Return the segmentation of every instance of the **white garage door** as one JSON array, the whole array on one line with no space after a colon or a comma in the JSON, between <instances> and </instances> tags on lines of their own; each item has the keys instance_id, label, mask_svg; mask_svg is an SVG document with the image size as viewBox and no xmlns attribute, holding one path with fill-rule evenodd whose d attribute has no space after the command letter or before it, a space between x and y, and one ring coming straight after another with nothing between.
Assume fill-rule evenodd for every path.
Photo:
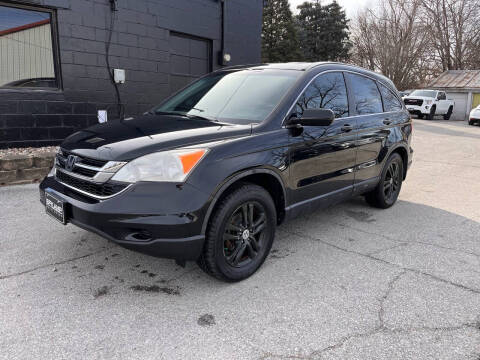
<instances>
[{"instance_id":1,"label":"white garage door","mask_svg":"<svg viewBox=\"0 0 480 360\"><path fill-rule=\"evenodd\" d=\"M466 119L467 111L467 106L468 94L466 93L459 93L447 92L447 99L451 99L455 101L454 111L451 117L451 120L464 120Z\"/></svg>"}]
</instances>

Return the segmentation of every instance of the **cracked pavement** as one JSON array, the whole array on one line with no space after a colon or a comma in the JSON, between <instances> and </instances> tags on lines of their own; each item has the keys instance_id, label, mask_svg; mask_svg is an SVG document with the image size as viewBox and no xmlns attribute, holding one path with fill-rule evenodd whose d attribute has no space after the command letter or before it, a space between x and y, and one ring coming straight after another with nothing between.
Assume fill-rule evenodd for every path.
<instances>
[{"instance_id":1,"label":"cracked pavement","mask_svg":"<svg viewBox=\"0 0 480 360\"><path fill-rule=\"evenodd\" d=\"M278 228L272 253L258 273L239 284L225 284L206 276L191 262L183 269L170 260L158 259L129 251L71 225L64 227L46 216L38 199L37 184L0 188L1 213L0 256L0 359L364 359L480 359L480 128L456 122L414 120L414 161L397 204L389 210L372 209L359 198L287 223Z\"/></svg>"}]
</instances>

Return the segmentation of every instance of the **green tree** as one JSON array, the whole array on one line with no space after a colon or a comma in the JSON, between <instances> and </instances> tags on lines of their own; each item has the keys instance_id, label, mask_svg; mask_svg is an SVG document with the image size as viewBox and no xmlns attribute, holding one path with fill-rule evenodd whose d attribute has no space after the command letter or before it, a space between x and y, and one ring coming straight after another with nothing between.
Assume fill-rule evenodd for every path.
<instances>
[{"instance_id":1,"label":"green tree","mask_svg":"<svg viewBox=\"0 0 480 360\"><path fill-rule=\"evenodd\" d=\"M305 2L297 7L300 11L296 18L297 28L298 28L300 45L303 58L307 61L340 61L349 59L349 52L352 45L349 39L349 31L348 20L345 12L339 4L335 0L330 4L323 6L319 0L315 0L312 2Z\"/></svg>"},{"instance_id":2,"label":"green tree","mask_svg":"<svg viewBox=\"0 0 480 360\"><path fill-rule=\"evenodd\" d=\"M262 41L262 62L277 62L300 61L300 55L297 34L295 26L294 18L292 14L288 0L267 0L264 7L263 18Z\"/></svg>"}]
</instances>

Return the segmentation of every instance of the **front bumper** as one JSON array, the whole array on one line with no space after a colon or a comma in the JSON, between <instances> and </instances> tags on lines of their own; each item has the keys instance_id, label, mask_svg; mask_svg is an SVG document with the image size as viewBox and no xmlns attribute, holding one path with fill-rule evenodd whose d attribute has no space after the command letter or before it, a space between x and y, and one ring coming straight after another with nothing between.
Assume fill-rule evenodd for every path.
<instances>
[{"instance_id":1,"label":"front bumper","mask_svg":"<svg viewBox=\"0 0 480 360\"><path fill-rule=\"evenodd\" d=\"M429 114L431 110L431 106L429 105L415 106L417 105L406 105L406 107L410 114L418 115L423 114Z\"/></svg>"},{"instance_id":2,"label":"front bumper","mask_svg":"<svg viewBox=\"0 0 480 360\"><path fill-rule=\"evenodd\" d=\"M40 185L40 200L44 205L46 189L66 202L65 209L66 221L117 243L124 247L154 256L184 260L196 260L201 253L203 247L204 239L202 228L209 203L209 196L191 185L187 184L145 182L132 185L125 191L106 200L97 200L81 194L64 186L51 177L46 177Z\"/></svg>"}]
</instances>

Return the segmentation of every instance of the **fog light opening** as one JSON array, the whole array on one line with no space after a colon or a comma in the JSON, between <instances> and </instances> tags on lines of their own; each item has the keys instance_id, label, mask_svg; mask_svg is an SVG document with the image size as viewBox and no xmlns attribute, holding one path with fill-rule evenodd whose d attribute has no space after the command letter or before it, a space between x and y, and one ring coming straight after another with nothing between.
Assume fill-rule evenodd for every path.
<instances>
[{"instance_id":1,"label":"fog light opening","mask_svg":"<svg viewBox=\"0 0 480 360\"><path fill-rule=\"evenodd\" d=\"M139 231L141 232L137 232L129 234L126 238L126 240L133 241L148 241L152 240L152 234L146 231Z\"/></svg>"}]
</instances>

